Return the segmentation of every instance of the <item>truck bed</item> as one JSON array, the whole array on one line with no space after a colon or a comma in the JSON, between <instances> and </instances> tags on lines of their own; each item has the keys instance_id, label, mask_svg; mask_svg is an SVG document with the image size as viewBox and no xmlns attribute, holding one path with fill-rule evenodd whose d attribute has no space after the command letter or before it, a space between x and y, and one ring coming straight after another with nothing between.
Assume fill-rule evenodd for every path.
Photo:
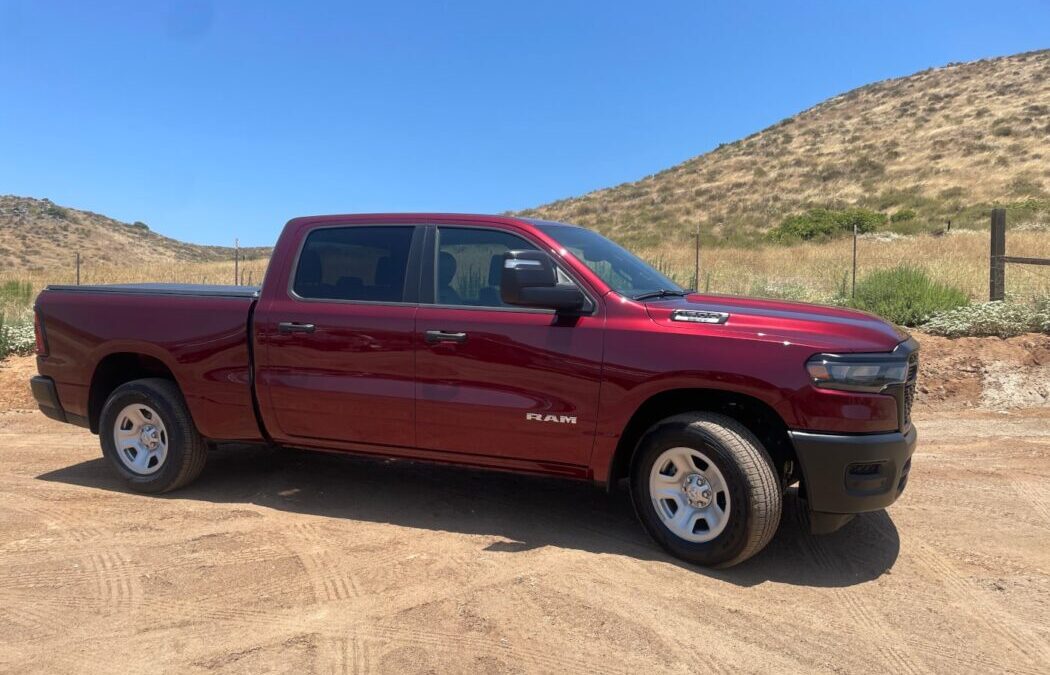
<instances>
[{"instance_id":1,"label":"truck bed","mask_svg":"<svg viewBox=\"0 0 1050 675\"><path fill-rule=\"evenodd\" d=\"M94 429L104 400L97 395L96 384L108 385L136 375L169 377L178 383L201 434L213 440L255 440L261 437L253 408L249 321L259 294L259 287L145 283L104 285L51 285L38 296L37 306L50 354L38 364L40 374L54 380L58 402L67 417L83 418Z\"/></svg>"}]
</instances>

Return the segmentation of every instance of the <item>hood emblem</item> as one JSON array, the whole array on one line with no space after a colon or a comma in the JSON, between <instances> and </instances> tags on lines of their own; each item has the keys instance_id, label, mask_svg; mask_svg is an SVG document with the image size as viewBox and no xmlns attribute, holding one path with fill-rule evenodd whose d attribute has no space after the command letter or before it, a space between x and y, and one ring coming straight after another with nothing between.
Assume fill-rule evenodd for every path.
<instances>
[{"instance_id":1,"label":"hood emblem","mask_svg":"<svg viewBox=\"0 0 1050 675\"><path fill-rule=\"evenodd\" d=\"M730 313L713 311L677 309L673 311L671 315L671 320L676 321L694 323L717 324L725 324L730 316Z\"/></svg>"}]
</instances>

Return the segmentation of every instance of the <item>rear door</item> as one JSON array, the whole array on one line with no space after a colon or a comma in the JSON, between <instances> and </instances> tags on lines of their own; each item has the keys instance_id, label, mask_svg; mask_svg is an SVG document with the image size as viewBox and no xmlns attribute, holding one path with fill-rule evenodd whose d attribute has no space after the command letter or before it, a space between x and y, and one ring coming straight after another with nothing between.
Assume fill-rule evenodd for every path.
<instances>
[{"instance_id":1,"label":"rear door","mask_svg":"<svg viewBox=\"0 0 1050 675\"><path fill-rule=\"evenodd\" d=\"M552 311L507 306L500 300L499 285L504 252L511 249L537 249L537 244L518 234L498 229L472 226L436 226L430 231L424 255L421 304L415 321L421 344L417 358L417 443L422 448L489 457L531 461L549 470L558 464L585 465L589 459L595 431L601 364L604 319L596 302L592 313L578 317L559 317ZM566 274L566 283L577 283Z\"/></svg>"},{"instance_id":2,"label":"rear door","mask_svg":"<svg viewBox=\"0 0 1050 675\"><path fill-rule=\"evenodd\" d=\"M292 444L326 444L332 442L389 446L414 446L414 331L418 289L418 260L421 252L423 228L412 225L356 225L320 226L308 231L289 275L289 285L256 311L258 389L267 427L276 440Z\"/></svg>"}]
</instances>

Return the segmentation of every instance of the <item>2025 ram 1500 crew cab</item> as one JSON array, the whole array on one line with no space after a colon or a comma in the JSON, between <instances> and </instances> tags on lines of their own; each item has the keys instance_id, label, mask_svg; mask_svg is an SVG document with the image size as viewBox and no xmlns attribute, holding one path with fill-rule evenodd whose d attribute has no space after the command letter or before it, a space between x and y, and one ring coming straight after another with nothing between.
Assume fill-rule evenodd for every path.
<instances>
[{"instance_id":1,"label":"2025 ram 1500 crew cab","mask_svg":"<svg viewBox=\"0 0 1050 675\"><path fill-rule=\"evenodd\" d=\"M212 444L242 442L384 455L584 479L611 487L626 478L640 521L659 544L679 558L703 565L730 567L761 551L778 527L784 488L798 481L816 532L836 529L856 513L885 508L904 490L917 435L909 416L917 369L917 343L891 325L866 313L814 305L691 293L594 231L559 223L499 216L420 214L310 216L289 221L276 246L261 288L175 285L50 286L36 300L38 372L30 384L43 413L99 434L103 453L131 489L154 494L180 488L198 476Z\"/></svg>"}]
</instances>

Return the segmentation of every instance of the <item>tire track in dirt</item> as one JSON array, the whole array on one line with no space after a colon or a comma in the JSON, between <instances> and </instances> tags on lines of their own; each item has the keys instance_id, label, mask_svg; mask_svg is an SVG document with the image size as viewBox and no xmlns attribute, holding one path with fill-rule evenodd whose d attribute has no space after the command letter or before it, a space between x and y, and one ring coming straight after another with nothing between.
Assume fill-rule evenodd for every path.
<instances>
[{"instance_id":1,"label":"tire track in dirt","mask_svg":"<svg viewBox=\"0 0 1050 675\"><path fill-rule=\"evenodd\" d=\"M926 665L898 646L905 643L903 634L887 624L878 609L860 599L853 588L830 588L834 596L840 600L854 624L862 629L868 642L880 656L880 660L888 672L901 672L916 675L930 672ZM840 561L829 553L817 536L809 534L804 527L800 527L799 539L804 550L815 563L819 569L835 578L842 578L846 572L855 577L857 571L854 565L848 561ZM869 529L879 529L869 524ZM803 517L800 509L799 518Z\"/></svg>"},{"instance_id":2,"label":"tire track in dirt","mask_svg":"<svg viewBox=\"0 0 1050 675\"><path fill-rule=\"evenodd\" d=\"M491 638L452 630L446 631L431 627L389 625L381 618L372 618L366 622L358 621L348 625L331 616L307 619L304 627L301 607L257 612L195 605L191 613L203 621L195 626L202 633L214 630L213 621L226 621L255 628L255 641L261 642L286 636L281 627L287 620L295 619L296 630L306 630L328 638L320 643L324 645L319 657L328 669L337 669L345 662L350 672L368 672L373 666L371 645L388 645L424 648L443 653L463 653L468 650L515 661L525 665L536 664L534 668L552 672L593 670L593 663L587 659L552 655L543 649L529 646L501 645ZM435 602L451 599L466 592L476 591L488 587L499 588L526 570L535 570L535 566L523 561L521 570L514 569L484 584L464 584L429 600ZM350 640L347 646L348 658L344 661L340 655L344 648L338 644L343 640ZM165 603L170 613L175 614L170 603Z\"/></svg>"},{"instance_id":3,"label":"tire track in dirt","mask_svg":"<svg viewBox=\"0 0 1050 675\"><path fill-rule=\"evenodd\" d=\"M69 614L62 607L50 602L42 602L37 598L21 598L16 595L0 596L0 602L3 608L0 612L0 626L6 623L23 629L27 632L27 638L31 640L38 640L43 637L50 637L62 633L69 620ZM5 638L10 639L11 632L9 628L3 631Z\"/></svg>"},{"instance_id":4,"label":"tire track in dirt","mask_svg":"<svg viewBox=\"0 0 1050 675\"><path fill-rule=\"evenodd\" d=\"M83 513L75 513L73 509L64 506L59 502L45 499L30 495L0 492L0 501L5 509L10 509L22 514L32 521L42 521L43 525L50 531L60 532L61 538L81 544L105 538L110 533L100 528L86 526ZM18 503L25 498L34 502L31 506Z\"/></svg>"},{"instance_id":5,"label":"tire track in dirt","mask_svg":"<svg viewBox=\"0 0 1050 675\"><path fill-rule=\"evenodd\" d=\"M1050 527L1050 500L1042 486L1034 481L1028 482L1019 479L1010 472L1007 477L1013 491L1026 503L1031 506L1036 515L1041 519L1043 525Z\"/></svg>"},{"instance_id":6,"label":"tire track in dirt","mask_svg":"<svg viewBox=\"0 0 1050 675\"><path fill-rule=\"evenodd\" d=\"M360 637L354 637L352 644L352 657L353 673L356 675L363 675L373 672L369 651L369 645L367 641Z\"/></svg>"},{"instance_id":7,"label":"tire track in dirt","mask_svg":"<svg viewBox=\"0 0 1050 675\"><path fill-rule=\"evenodd\" d=\"M248 565L273 562L287 558L295 555L279 546L265 543L258 546L253 546L235 550L226 550L218 551L211 549L204 549L196 551L182 552L150 566L151 572L159 573L164 572L174 572L191 567L218 567L241 564Z\"/></svg>"},{"instance_id":8,"label":"tire track in dirt","mask_svg":"<svg viewBox=\"0 0 1050 675\"><path fill-rule=\"evenodd\" d=\"M985 598L982 591L970 584L945 557L932 549L925 543L919 543L915 548L916 560L942 582L960 602L958 604L976 623L983 624L990 634L997 636L1003 643L1032 660L1036 664L1050 662L1050 648L1038 636L1031 633L1023 623L1016 623L1011 626L1011 622L1003 618L1001 607Z\"/></svg>"},{"instance_id":9,"label":"tire track in dirt","mask_svg":"<svg viewBox=\"0 0 1050 675\"><path fill-rule=\"evenodd\" d=\"M84 566L80 566L72 569L61 569L57 575L54 568L42 566L35 561L25 563L26 566L33 565L28 569L12 569L8 566L0 569L0 589L35 588L42 588L55 589L71 585L70 582L76 583L84 578L91 579L93 575L92 571ZM46 563L47 559L41 559L39 563Z\"/></svg>"},{"instance_id":10,"label":"tire track in dirt","mask_svg":"<svg viewBox=\"0 0 1050 675\"><path fill-rule=\"evenodd\" d=\"M992 672L1008 672L1020 675L1046 675L1046 671L1035 668L1031 668L1012 666L1005 666L1002 661L976 653L968 647L952 648L946 644L924 640L915 634L905 636L905 641L919 650L948 665L944 670L960 671L960 666L967 666L977 673Z\"/></svg>"},{"instance_id":11,"label":"tire track in dirt","mask_svg":"<svg viewBox=\"0 0 1050 675\"><path fill-rule=\"evenodd\" d=\"M716 620L720 628L719 645L735 656L746 652L752 656L760 651L770 660L770 672L786 672L797 669L797 663L805 663L804 646L767 621L765 615L750 602L747 591L726 591L701 585L689 587L690 604L715 607L724 612ZM693 574L676 567L655 570L642 561L634 558L613 558L587 571L591 579L604 582L608 587L599 593L617 595L622 591L623 579L628 578L663 587L676 587L678 574ZM748 670L747 666L734 658L726 659L723 653L708 651L702 654L704 670L728 675ZM631 606L631 597L625 597L624 606ZM668 637L670 643L677 645L676 636ZM691 658L696 652L692 649L683 659Z\"/></svg>"},{"instance_id":12,"label":"tire track in dirt","mask_svg":"<svg viewBox=\"0 0 1050 675\"><path fill-rule=\"evenodd\" d=\"M318 534L316 526L308 523L294 523L287 531L293 539L287 548L298 557L313 589L316 601L321 603L347 600L358 596L359 590L353 574L346 570L340 560L336 560L329 552L330 543Z\"/></svg>"},{"instance_id":13,"label":"tire track in dirt","mask_svg":"<svg viewBox=\"0 0 1050 675\"><path fill-rule=\"evenodd\" d=\"M318 657L315 666L316 672L337 675L361 674L373 672L369 665L366 641L354 634L349 634L320 640L318 646Z\"/></svg>"},{"instance_id":14,"label":"tire track in dirt","mask_svg":"<svg viewBox=\"0 0 1050 675\"><path fill-rule=\"evenodd\" d=\"M199 635L206 635L213 631L216 623L220 623L263 631L271 630L284 613L300 612L301 608L275 611L270 608L253 609L225 602L218 606L210 604L205 601L193 602L168 597L160 601L149 603L142 608L152 616L175 619L179 617L192 616L195 620L187 626L193 628L192 633Z\"/></svg>"},{"instance_id":15,"label":"tire track in dirt","mask_svg":"<svg viewBox=\"0 0 1050 675\"><path fill-rule=\"evenodd\" d=\"M928 654L935 659L949 659L954 665L961 661L980 668L989 668L993 670L999 670L1003 668L1002 663L993 658L977 653L971 649L952 649L943 643L924 640L916 633L907 633L902 635L903 640L908 644L919 649L921 653ZM873 523L871 531L885 541L890 542L892 538L885 528ZM1043 675L1043 670L1012 667L1011 671L1028 675Z\"/></svg>"},{"instance_id":16,"label":"tire track in dirt","mask_svg":"<svg viewBox=\"0 0 1050 675\"><path fill-rule=\"evenodd\" d=\"M397 645L432 648L436 652L464 654L468 650L509 660L520 666L527 672L595 672L595 663L589 658L558 654L554 652L509 641L502 643L491 638L470 635L462 632L449 632L417 627L407 628L396 626L374 624L363 628L362 633L378 641L384 641Z\"/></svg>"},{"instance_id":17,"label":"tire track in dirt","mask_svg":"<svg viewBox=\"0 0 1050 675\"><path fill-rule=\"evenodd\" d=\"M96 577L95 587L98 598L106 610L127 614L134 610L141 604L142 594L141 583L128 557L121 551L103 551L90 555L88 559L89 568L93 571Z\"/></svg>"}]
</instances>

